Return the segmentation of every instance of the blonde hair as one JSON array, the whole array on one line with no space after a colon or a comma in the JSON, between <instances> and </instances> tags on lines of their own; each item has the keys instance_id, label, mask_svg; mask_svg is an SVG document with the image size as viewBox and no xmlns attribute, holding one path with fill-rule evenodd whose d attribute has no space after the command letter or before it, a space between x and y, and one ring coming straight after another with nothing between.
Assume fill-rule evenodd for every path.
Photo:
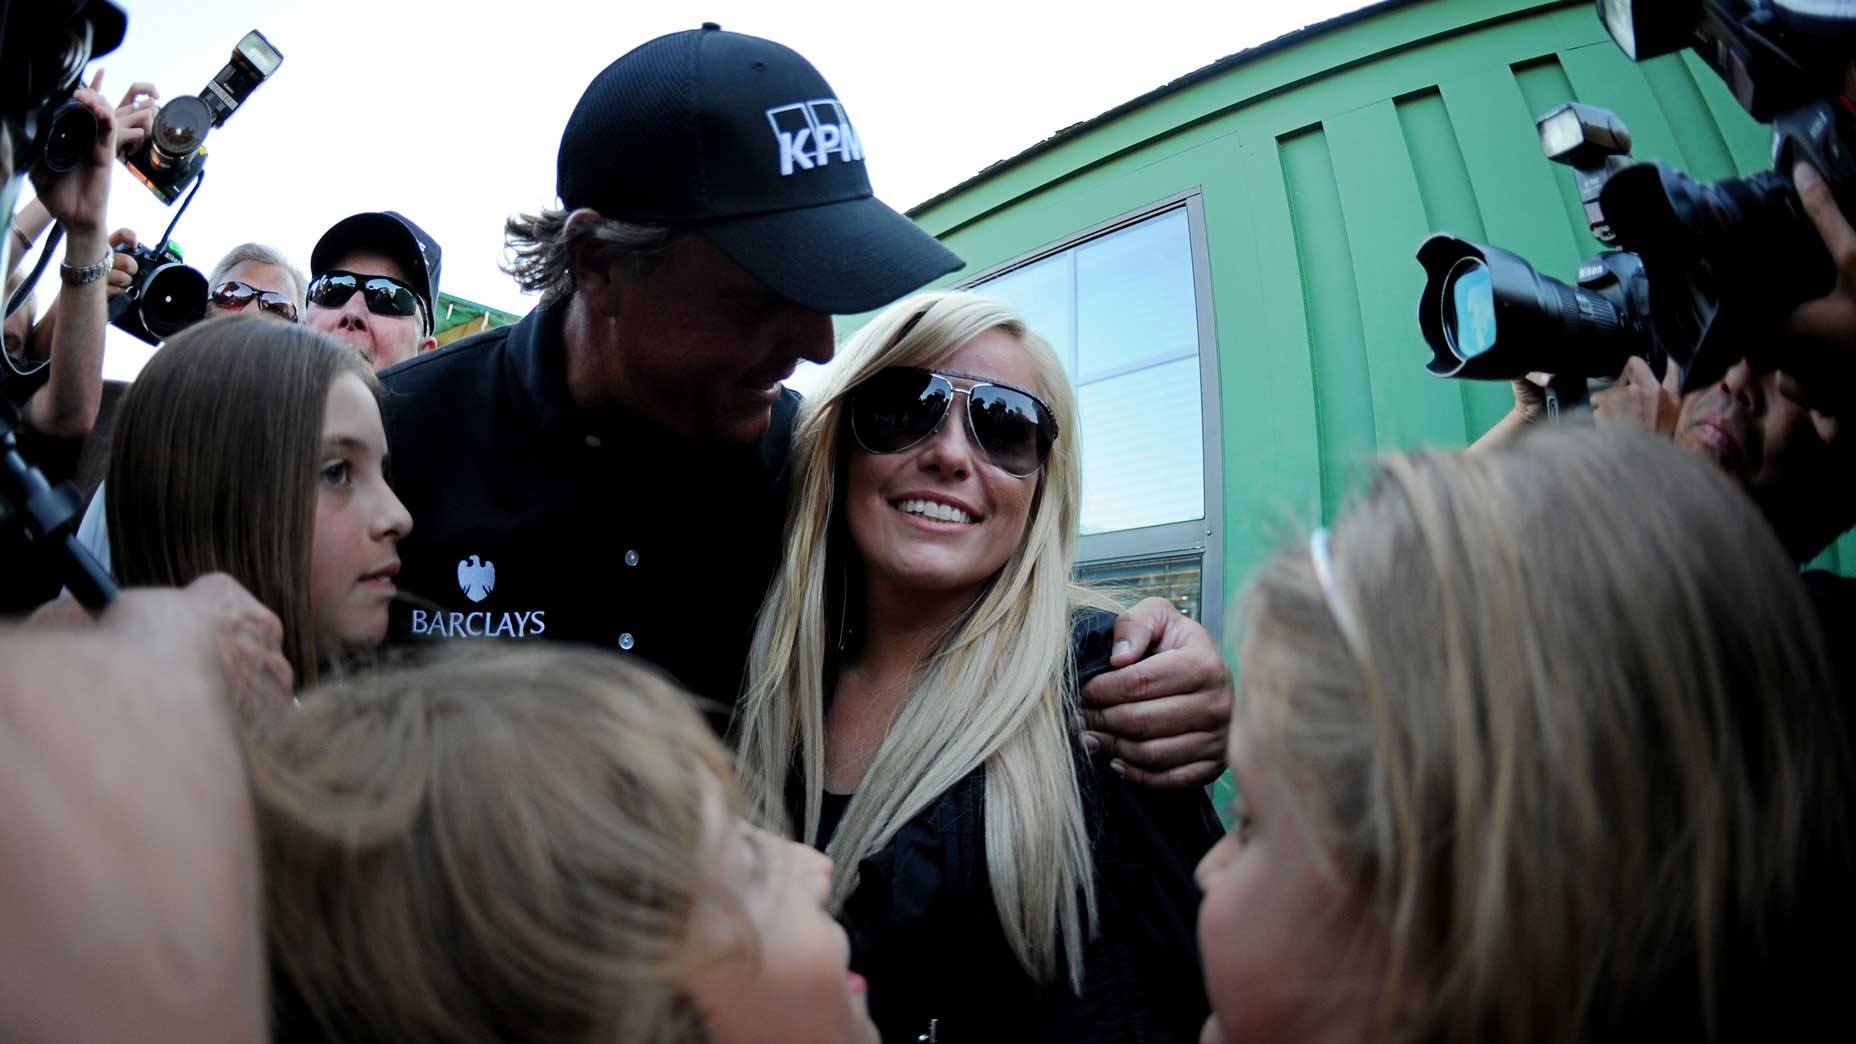
<instances>
[{"instance_id":1,"label":"blonde hair","mask_svg":"<svg viewBox=\"0 0 1856 1044\"><path fill-rule=\"evenodd\" d=\"M985 769L985 848L988 873L1004 936L1022 965L1038 981L1052 981L1063 971L1080 991L1082 945L1096 924L1093 871L1073 753L1069 578L1075 555L1080 511L1080 465L1074 396L1056 353L1013 312L989 298L963 291L922 294L890 307L855 334L826 389L805 402L794 431L794 482L782 563L757 622L736 738L739 771L752 803L769 820L779 819L796 749L805 789L802 838L817 844L825 772L824 685L842 629L857 619L856 551L842 525L838 484L852 443L845 426L847 394L865 379L892 365L931 367L983 332L1000 329L1019 344L1037 377L1035 389L1068 427L1056 441L1042 471L1023 540L1002 569L936 642L828 847L834 870L830 907L838 910L857 888L859 861L883 848L897 831L975 769Z\"/></svg>"},{"instance_id":2,"label":"blonde hair","mask_svg":"<svg viewBox=\"0 0 1856 1044\"><path fill-rule=\"evenodd\" d=\"M693 1009L673 985L700 959L688 946L692 910L707 879L705 839L715 807L739 814L724 752L685 694L655 672L595 651L456 642L433 662L384 670L302 694L300 710L278 715L248 746L263 851L273 977L286 1015L279 1027L346 1041L525 1041L615 1044L688 1044L706 1039ZM725 896L724 910L748 923Z\"/></svg>"},{"instance_id":3,"label":"blonde hair","mask_svg":"<svg viewBox=\"0 0 1856 1044\"><path fill-rule=\"evenodd\" d=\"M1469 1043L1717 1036L1730 965L1758 968L1766 931L1792 895L1799 846L1820 829L1841 837L1841 802L1824 743L1840 733L1817 622L1790 561L1751 503L1715 468L1659 439L1587 430L1545 432L1481 457L1424 452L1385 457L1371 486L1332 528L1330 591L1325 592L1307 543L1285 549L1255 577L1243 605L1238 729L1254 730L1254 750L1343 879L1359 886L1388 956L1380 1034ZM1413 980L1424 984L1421 1012L1396 1002Z\"/></svg>"}]
</instances>

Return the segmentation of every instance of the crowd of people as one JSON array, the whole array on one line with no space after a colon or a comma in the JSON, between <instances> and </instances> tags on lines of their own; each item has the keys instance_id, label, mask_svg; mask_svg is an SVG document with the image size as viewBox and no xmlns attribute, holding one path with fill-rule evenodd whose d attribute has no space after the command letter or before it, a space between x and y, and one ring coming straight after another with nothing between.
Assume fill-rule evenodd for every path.
<instances>
[{"instance_id":1,"label":"crowd of people","mask_svg":"<svg viewBox=\"0 0 1856 1044\"><path fill-rule=\"evenodd\" d=\"M1247 581L1230 648L1160 598L1131 605L1075 583L1082 487L1077 395L1050 344L1007 306L972 291L920 291L963 262L871 194L862 146L828 82L789 47L708 25L641 44L596 75L563 130L554 208L508 221L508 272L541 301L522 321L437 349L438 243L395 209L347 217L311 248L308 278L271 246L243 244L212 268L209 317L168 339L123 396L79 540L124 589L94 618L69 597L45 548L7 565L0 675L0 1037L24 1040L903 1042L1767 1039L1834 1014L1839 964L1826 958L1856 927L1847 823L1850 582L1798 569L1856 521L1842 388L1807 388L1759 351L1688 393L1638 360L1596 402L1597 425L1543 424L1535 385L1517 382L1515 411L1472 450L1389 453L1339 518L1289 539ZM66 175L34 170L37 198L12 219L20 247L57 222L67 243L56 304L7 319L4 393L21 413L20 455L57 478L98 420L106 303L135 277L132 231L105 232L110 166L149 132L155 88L139 83L112 109L93 84L76 93L101 128L93 154ZM1798 181L1843 280L1782 334L1825 353L1855 351L1856 236L1821 184ZM798 363L839 357L827 384L805 399L781 385ZM1221 823L1206 786L1229 769L1238 798ZM831 315L878 313L838 346Z\"/></svg>"}]
</instances>

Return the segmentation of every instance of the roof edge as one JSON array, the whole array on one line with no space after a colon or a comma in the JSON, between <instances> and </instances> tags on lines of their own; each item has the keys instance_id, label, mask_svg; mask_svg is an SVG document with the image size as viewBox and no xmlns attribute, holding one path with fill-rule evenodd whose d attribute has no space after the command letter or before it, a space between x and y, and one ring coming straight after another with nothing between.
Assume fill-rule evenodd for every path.
<instances>
[{"instance_id":1,"label":"roof edge","mask_svg":"<svg viewBox=\"0 0 1856 1044\"><path fill-rule=\"evenodd\" d=\"M925 212L979 184L1133 111L1232 69L1297 45L1317 36L1338 30L1390 11L1414 5L1425 0L1380 0L1365 6L1301 28L1218 59L1091 118L1067 126L1014 155L994 162L959 183L904 211L909 218L917 220Z\"/></svg>"}]
</instances>

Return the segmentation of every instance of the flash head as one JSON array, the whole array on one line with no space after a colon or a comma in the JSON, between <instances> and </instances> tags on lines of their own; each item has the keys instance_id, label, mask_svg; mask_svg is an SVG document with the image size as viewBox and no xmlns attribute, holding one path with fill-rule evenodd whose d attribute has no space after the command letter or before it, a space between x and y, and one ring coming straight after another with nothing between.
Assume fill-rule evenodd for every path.
<instances>
[{"instance_id":1,"label":"flash head","mask_svg":"<svg viewBox=\"0 0 1856 1044\"><path fill-rule=\"evenodd\" d=\"M1632 60L1639 61L1677 51L1694 43L1696 38L1696 29L1702 17L1702 0L1595 0L1601 20L1618 47Z\"/></svg>"},{"instance_id":2,"label":"flash head","mask_svg":"<svg viewBox=\"0 0 1856 1044\"><path fill-rule=\"evenodd\" d=\"M1537 119L1537 129L1543 152L1549 160L1577 168L1599 167L1611 155L1629 155L1631 148L1630 133L1623 120L1609 110L1576 102L1566 102Z\"/></svg>"}]
</instances>

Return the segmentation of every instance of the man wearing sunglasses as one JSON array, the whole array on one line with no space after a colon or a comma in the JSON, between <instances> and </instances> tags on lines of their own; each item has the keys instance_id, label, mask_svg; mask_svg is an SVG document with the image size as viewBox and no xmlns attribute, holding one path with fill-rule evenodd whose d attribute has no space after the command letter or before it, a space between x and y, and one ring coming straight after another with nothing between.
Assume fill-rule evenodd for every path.
<instances>
[{"instance_id":1,"label":"man wearing sunglasses","mask_svg":"<svg viewBox=\"0 0 1856 1044\"><path fill-rule=\"evenodd\" d=\"M962 261L871 193L861 141L831 87L804 58L783 45L706 26L644 43L599 73L566 125L556 165L561 207L509 221L510 273L543 300L525 319L384 371L384 415L401 497L420 525L400 547L403 565L391 632L397 640L497 637L579 641L643 656L724 710L736 701L756 614L781 557L791 430L800 397L781 386L801 359L828 362L835 348L831 316L869 312L961 267ZM1231 674L1204 629L1153 598L1118 621L1116 667L1086 688L1092 723L1133 780L1183 785L1208 782L1221 771L1231 696ZM997 409L1000 401L988 391L969 410Z\"/></svg>"},{"instance_id":2,"label":"man wearing sunglasses","mask_svg":"<svg viewBox=\"0 0 1856 1044\"><path fill-rule=\"evenodd\" d=\"M246 243L234 248L221 258L208 277L210 317L249 311L295 323L303 316L306 304L306 281L302 273L276 250L259 243Z\"/></svg>"},{"instance_id":3,"label":"man wearing sunglasses","mask_svg":"<svg viewBox=\"0 0 1856 1044\"><path fill-rule=\"evenodd\" d=\"M308 289L306 322L329 333L364 356L378 371L435 348L434 323L441 262L441 248L425 231L397 211L354 214L331 227L318 242L311 256L311 281Z\"/></svg>"}]
</instances>

